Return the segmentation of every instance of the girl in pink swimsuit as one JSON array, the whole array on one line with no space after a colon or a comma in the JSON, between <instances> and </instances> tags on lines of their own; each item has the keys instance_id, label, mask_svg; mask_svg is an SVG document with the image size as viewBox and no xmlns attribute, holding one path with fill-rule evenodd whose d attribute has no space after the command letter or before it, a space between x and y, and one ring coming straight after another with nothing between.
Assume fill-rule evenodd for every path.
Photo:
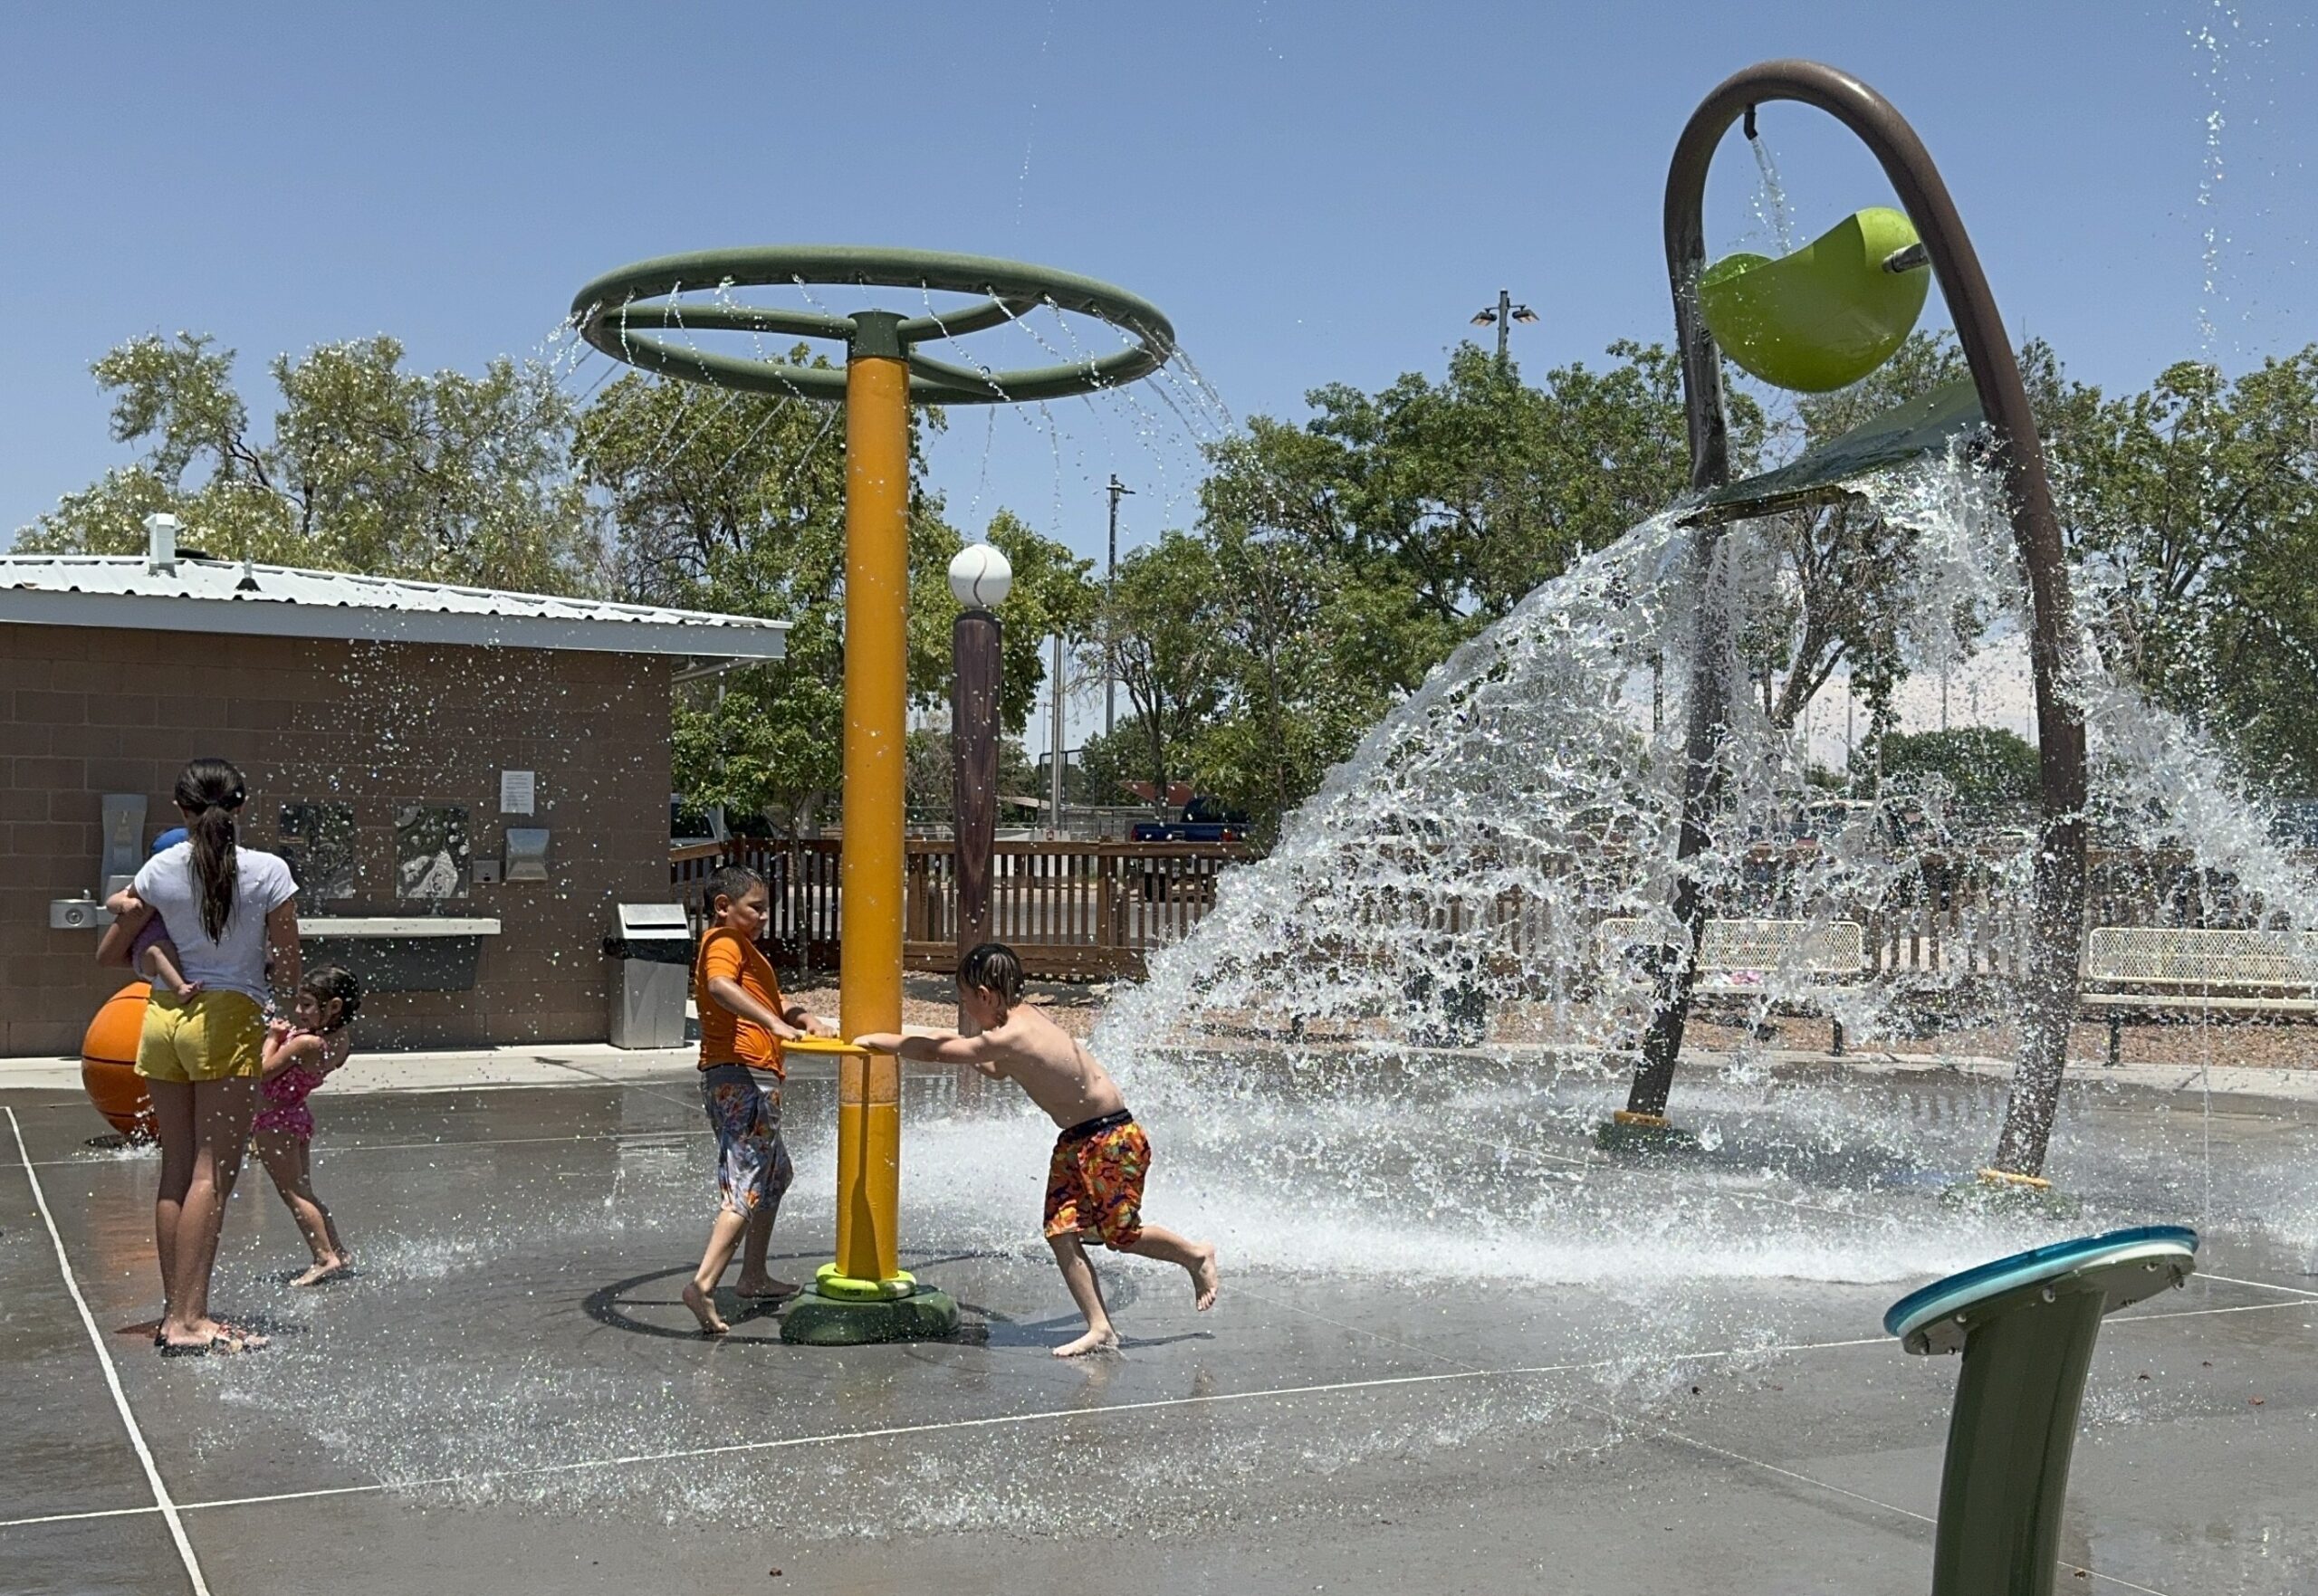
<instances>
[{"instance_id":1,"label":"girl in pink swimsuit","mask_svg":"<svg viewBox=\"0 0 2318 1596\"><path fill-rule=\"evenodd\" d=\"M350 1022L360 1003L359 980L345 970L325 965L304 973L295 1001L294 1023L277 1020L269 1027L264 1046L260 1108L252 1123L254 1143L285 1204L298 1222L312 1254L312 1266L290 1282L300 1286L314 1285L346 1274L351 1259L338 1235L329 1210L315 1198L311 1180L311 1143L314 1123L304 1099L350 1056Z\"/></svg>"}]
</instances>

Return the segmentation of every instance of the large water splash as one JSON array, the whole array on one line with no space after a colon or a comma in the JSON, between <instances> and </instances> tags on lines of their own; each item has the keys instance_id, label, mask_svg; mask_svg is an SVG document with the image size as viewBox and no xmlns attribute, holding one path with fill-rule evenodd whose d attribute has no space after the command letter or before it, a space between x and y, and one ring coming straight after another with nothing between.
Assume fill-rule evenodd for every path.
<instances>
[{"instance_id":1,"label":"large water splash","mask_svg":"<svg viewBox=\"0 0 2318 1596\"><path fill-rule=\"evenodd\" d=\"M1148 981L1116 994L1095 1041L1140 1104L1164 1106L1206 1219L1265 1212L1296 1240L1267 1248L1259 1225L1239 1237L1277 1263L1561 1280L1758 1275L1876 1280L1947 1266L2023 1234L1923 1224L1927 1187L1974 1167L1994 1140L1995 1097L1933 1129L1875 1094L1774 1075L1754 1034L1781 1012L1815 1007L1873 1044L1969 1015L1999 1022L2017 1009L2012 984L2026 963L2034 838L2025 832L1933 858L1872 807L1844 807L1810 786L1803 740L1738 693L1723 750L1728 803L1698 871L1717 917L1865 927L1877 968L1867 980L1832 987L1814 978L1800 938L1721 981L1710 1012L1734 1022L1730 1041L1689 1060L1677 1106L1708 1135L1707 1161L1637 1184L1595 1155L1584 1133L1622 1093L1647 1017L1652 981L1628 949L1671 936L1671 871L1680 799L1682 711L1700 607L1692 539L1678 509L1653 518L1547 585L1438 667L1293 817L1269 858L1223 879L1214 910L1187 941L1155 956ZM2075 659L2071 689L2089 721L2095 831L2110 841L2177 852L2201 918L2296 929L2318 926L2318 883L2272 838L2271 815L2205 735L2111 677L2090 645ZM1919 666L1956 647L1953 616L1968 612L1996 635L2025 627L2026 592L1994 476L1957 458L1896 470L1857 485L1872 510L1911 532L1902 578L1903 653ZM1732 607L1730 634L1796 600L1773 521L1728 528L1707 600ZM1661 661L1669 705L1652 731L1652 672ZM2143 1212L2179 1194L2142 1190L2131 1201ZM1808 840L1792 840L1802 810L1817 811Z\"/></svg>"}]
</instances>

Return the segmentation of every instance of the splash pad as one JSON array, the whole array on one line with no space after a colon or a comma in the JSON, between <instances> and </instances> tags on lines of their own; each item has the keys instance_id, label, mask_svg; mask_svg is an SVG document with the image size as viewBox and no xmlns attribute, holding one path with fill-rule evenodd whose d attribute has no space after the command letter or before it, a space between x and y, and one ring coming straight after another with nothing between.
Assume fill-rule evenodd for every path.
<instances>
[{"instance_id":1,"label":"splash pad","mask_svg":"<svg viewBox=\"0 0 2318 1596\"><path fill-rule=\"evenodd\" d=\"M576 295L570 313L586 340L615 358L679 379L845 405L846 508L841 1028L848 1037L902 1029L909 406L1028 402L1092 393L1135 381L1157 370L1173 351L1173 330L1155 307L1125 291L1083 277L991 257L844 246L778 246L704 252L648 261L600 276ZM849 1047L839 1054L838 1257L784 1321L784 1336L821 1343L916 1338L955 1329L955 1303L921 1287L897 1266L901 1064ZM1133 346L1078 361L1010 371L934 359L924 346L1004 326L1041 305L1087 315L1134 336ZM685 308L677 301L685 289L844 284L916 290L927 301L922 316L872 309L848 315L730 302ZM670 340L671 331L767 334L841 341L848 357L841 372L777 359L722 355ZM934 291L986 296L949 312L934 309Z\"/></svg>"},{"instance_id":2,"label":"splash pad","mask_svg":"<svg viewBox=\"0 0 2318 1596\"><path fill-rule=\"evenodd\" d=\"M1236 1270L1221 1315L1145 1295L1125 1358L1071 1369L1048 1358L1057 1290L1023 1220L1051 1128L1029 1113L967 1112L950 1080L800 1047L787 1104L799 1142L845 1148L840 1189L793 1192L782 1225L842 1287L938 1308L868 1241L910 1237L910 1263L973 1305L985 1341L827 1356L785 1347L768 1313L700 1347L667 1265L695 1240L700 1118L676 1072L458 1094L343 1087L329 1143L333 1196L374 1220L361 1283L330 1298L264 1285L292 1235L266 1204L229 1232L225 1269L288 1328L266 1358L137 1391L170 1477L230 1479L230 1496L187 1503L203 1554L235 1572L272 1567L294 1538L314 1583L397 1590L417 1576L515 1591L665 1582L805 1588L1061 1586L1125 1544L1154 1591L1373 1587L1430 1578L1462 1588L1915 1591L1940 1554L1940 1454L2020 1429L1994 1510L2035 1545L2055 1522L2049 1469L2082 1425L2081 1487L2057 1555L2145 1590L2304 1591L2318 1563L2303 1490L2310 1343L2301 1261L2318 1240L2313 1111L2249 1099L2200 1123L2194 1091L2065 1082L2057 1150L2093 1229L2195 1219L2211 1265L2173 1305L2096 1315L2185 1272L2187 1238L2069 1243L2045 1213L1939 1208L1935 1194L1981 1162L2006 1108L1995 1066L1834 1070L1727 1037L1723 1068L1692 1058L1680 1102L1696 1151L1659 1160L1604 1155L1592 1131L1626 1091L1659 973L1604 955L1600 922L1614 913L1671 937L1690 683L1709 617L1691 575L1701 528L1719 514L1716 584L1741 606L1770 591L1758 481L1656 516L1525 603L1374 733L1263 865L1227 879L1207 931L1119 1000L1097 1045L1165 1135L1158 1176L1171 1210L1221 1239ZM1961 598L2025 616L2002 487L1949 449L1978 431L1978 396L1850 441L1866 502L1912 528L1916 608ZM1721 720L1722 808L1685 874L1722 910L1818 924L1825 903L1920 899L1915 865L1845 830L1792 880L1765 883L1733 843L1792 798L1792 742L1735 694ZM2306 908L2196 738L2093 672L2075 684L2097 757L2096 813L2161 804L2211 862ZM139 1589L172 1589L91 1438L111 1411L26 1381L16 1406L40 1492L21 1485L13 1553L56 1534L60 1586L88 1564L78 1518L98 1513L99 1556ZM29 1122L24 1164L49 1178L72 1256L106 1258L148 1215L149 1171ZM2035 862L2012 849L1949 930L2018 966ZM1954 1271L1891 1324L1930 1352L1958 1313L2029 1333L1964 1346L1965 1381L1875 1336L1876 1315L1918 1279ZM599 328L641 363L695 361L681 339L709 318L642 304ZM1824 996L1863 1043L1889 1041L1904 1003L1850 988ZM140 1280L93 1267L83 1280L106 1325L149 1313ZM1777 1020L1812 972L1769 959L1741 1018ZM849 396L853 374L790 368L764 390ZM1647 729L1652 659L1666 660L1673 731ZM43 1373L41 1337L16 1337L0 1374ZM2026 1377L2049 1399L2031 1415L1988 1394ZM898 1128L906 1098L913 1181L896 1201Z\"/></svg>"}]
</instances>

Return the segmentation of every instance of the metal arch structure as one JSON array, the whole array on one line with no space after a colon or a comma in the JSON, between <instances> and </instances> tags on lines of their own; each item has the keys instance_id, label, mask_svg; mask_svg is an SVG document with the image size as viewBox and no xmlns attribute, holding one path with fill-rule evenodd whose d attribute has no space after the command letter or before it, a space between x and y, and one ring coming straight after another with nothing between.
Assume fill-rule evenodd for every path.
<instances>
[{"instance_id":1,"label":"metal arch structure","mask_svg":"<svg viewBox=\"0 0 2318 1596\"><path fill-rule=\"evenodd\" d=\"M726 388L842 403L845 421L845 554L841 1027L846 1037L901 1032L911 406L1036 402L1106 390L1151 375L1173 356L1176 340L1168 319L1143 299L1094 279L991 257L853 246L784 245L710 251L646 261L600 276L574 297L570 319L590 345L618 360L673 377ZM958 1307L945 1294L923 1289L898 1264L900 1059L856 1046L823 1045L838 1065L836 1257L782 1319L782 1340L829 1345L938 1336L955 1327ZM1068 363L1009 371L934 358L921 347L1016 321L1040 305L1088 315L1132 336L1133 345ZM678 301L685 291L810 284L870 286L983 296L952 313L865 310L848 316L720 301L688 308ZM847 351L842 368L716 353L694 347L688 335L709 330L840 340Z\"/></svg>"},{"instance_id":2,"label":"metal arch structure","mask_svg":"<svg viewBox=\"0 0 2318 1596\"><path fill-rule=\"evenodd\" d=\"M645 261L600 276L574 296L570 319L591 346L627 363L669 376L726 387L836 401L848 394L845 370L704 351L670 340L666 334L715 330L843 341L854 354L897 357L907 361L909 400L928 406L1046 401L1123 386L1156 372L1175 352L1175 334L1166 316L1137 295L1090 278L999 258L916 250L826 245L777 245L699 252ZM1135 336L1135 346L1073 363L1005 370L951 363L922 352L920 346L1007 325L1042 305L1087 315ZM807 285L869 285L986 296L953 313L909 316L875 311L853 316L726 303L682 308L674 299L686 290Z\"/></svg>"},{"instance_id":3,"label":"metal arch structure","mask_svg":"<svg viewBox=\"0 0 2318 1596\"><path fill-rule=\"evenodd\" d=\"M1664 202L1664 238L1686 403L1692 488L1704 491L1726 484L1730 466L1719 349L1698 308L1696 286L1706 262L1702 196L1714 152L1732 125L1767 101L1795 101L1818 108L1848 127L1877 158L1926 247L1988 422L2031 599L2030 657L2038 730L2041 817L2021 1051L1993 1172L2031 1178L2042 1169L2058 1098L2080 972L2085 894L2086 737L2081 712L2063 683L2074 637L2070 586L2042 447L2024 384L1982 268L1943 181L1920 138L1892 105L1858 78L1818 62L1779 59L1741 70L1709 92L1682 131L1670 166ZM1715 596L1719 529L1704 528L1695 547L1701 622L1691 693L1674 911L1689 949L1698 948L1709 912L1687 863L1705 848L1720 794L1718 752L1726 729L1729 636ZM1693 989L1695 961L1680 948L1662 951L1652 1016L1623 1120L1662 1127Z\"/></svg>"}]
</instances>

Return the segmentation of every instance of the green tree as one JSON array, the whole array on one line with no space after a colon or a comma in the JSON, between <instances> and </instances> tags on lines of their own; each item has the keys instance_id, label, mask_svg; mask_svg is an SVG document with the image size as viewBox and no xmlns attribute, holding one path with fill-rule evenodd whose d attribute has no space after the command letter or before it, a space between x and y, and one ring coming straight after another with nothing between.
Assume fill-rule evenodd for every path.
<instances>
[{"instance_id":1,"label":"green tree","mask_svg":"<svg viewBox=\"0 0 2318 1596\"><path fill-rule=\"evenodd\" d=\"M1088 664L1098 672L1106 666L1125 690L1132 712L1119 722L1114 743L1131 736L1137 749L1132 757L1124 745L1106 748L1104 758L1118 769L1106 778L1115 784L1131 779L1153 783L1162 801L1168 782L1183 773L1185 746L1217 709L1224 692L1225 645L1212 613L1222 579L1212 545L1202 537L1170 530L1157 542L1132 551L1120 561L1108 597L1104 598Z\"/></svg>"},{"instance_id":2,"label":"green tree","mask_svg":"<svg viewBox=\"0 0 2318 1596\"><path fill-rule=\"evenodd\" d=\"M1536 388L1469 343L1455 350L1442 381L1412 372L1375 395L1337 384L1310 392L1315 416L1300 427L1258 416L1243 435L1212 449L1198 536L1206 550L1199 578L1208 592L1176 598L1161 610L1212 641L1212 708L1202 705L1194 765L1200 783L1274 827L1376 719L1466 636L1506 613L1527 593L1669 502L1687 482L1687 447L1677 365L1662 348L1614 344L1606 370L1576 365L1552 370ZM1762 435L1760 409L1742 395L1730 405L1734 441L1742 461L1750 461Z\"/></svg>"},{"instance_id":3,"label":"green tree","mask_svg":"<svg viewBox=\"0 0 2318 1596\"><path fill-rule=\"evenodd\" d=\"M952 735L947 724L920 726L908 732L907 773L907 813L911 822L948 826L954 818L954 774L952 762ZM1028 796L1043 791L1037 772L1032 769L1020 739L1001 735L998 750L998 794ZM997 818L1001 827L1016 822L1001 801Z\"/></svg>"},{"instance_id":4,"label":"green tree","mask_svg":"<svg viewBox=\"0 0 2318 1596\"><path fill-rule=\"evenodd\" d=\"M1441 382L1410 372L1373 396L1341 383L1313 389L1306 397L1317 414L1301 426L1255 416L1244 435L1217 447L1202 500L1208 517L1279 534L1359 573L1365 587L1391 591L1408 625L1427 633L1418 648L1436 658L1462 636L1506 613L1523 595L1669 502L1687 483L1687 444L1677 363L1661 346L1612 345L1613 366L1597 372L1581 363L1555 369L1535 388L1470 342L1458 347ZM1734 444L1749 459L1760 435L1760 410L1742 394L1730 405Z\"/></svg>"},{"instance_id":5,"label":"green tree","mask_svg":"<svg viewBox=\"0 0 2318 1596\"><path fill-rule=\"evenodd\" d=\"M1909 673L1901 651L1902 627L1915 617L1904 613L1908 569L1918 530L1885 521L1864 497L1851 495L1834 502L1767 518L1767 530L1779 563L1778 581L1742 622L1739 647L1764 712L1775 726L1791 728L1834 674L1841 669L1868 712L1863 757L1896 725L1893 695ZM1969 375L1951 332L1912 334L1889 361L1859 383L1831 395L1800 397L1770 431L1774 456L1817 448L1901 404ZM2068 382L2050 346L2031 340L2016 355L2050 455L2060 459L2098 395ZM1967 611L1939 618L1968 646L1984 633L1992 617Z\"/></svg>"},{"instance_id":6,"label":"green tree","mask_svg":"<svg viewBox=\"0 0 2318 1596\"><path fill-rule=\"evenodd\" d=\"M1083 741L1067 778L1084 796L1084 801L1101 805L1131 804L1139 801L1127 784L1151 781L1147 755L1148 745L1139 716L1131 713L1119 719L1111 731L1089 733Z\"/></svg>"},{"instance_id":7,"label":"green tree","mask_svg":"<svg viewBox=\"0 0 2318 1596\"><path fill-rule=\"evenodd\" d=\"M784 659L729 672L704 684L680 690L671 722L675 783L689 802L772 816L791 836L813 832L840 782L844 460L839 411L787 397L722 392L629 372L606 387L580 420L575 451L584 480L607 501L617 536L616 559L625 593L633 599L790 621ZM920 547L942 542L913 504L913 567Z\"/></svg>"},{"instance_id":8,"label":"green tree","mask_svg":"<svg viewBox=\"0 0 2318 1596\"><path fill-rule=\"evenodd\" d=\"M1086 637L1095 624L1102 591L1092 578L1093 560L1074 555L1066 546L1038 532L1012 512L1001 508L986 526L985 540L1004 553L1013 572L1012 588L997 611L1001 626L1001 718L1005 734L1022 738L1048 669L1047 639L1058 634L1069 641ZM950 677L949 629L960 608L946 585L946 553L938 604L934 609L940 633L941 665L929 702L947 702Z\"/></svg>"},{"instance_id":9,"label":"green tree","mask_svg":"<svg viewBox=\"0 0 2318 1596\"><path fill-rule=\"evenodd\" d=\"M1396 683L1351 672L1339 654L1339 643L1357 633L1363 597L1341 569L1307 545L1222 524L1210 531L1218 580L1206 613L1221 645L1219 704L1194 737L1192 761L1198 785L1253 817L1261 833L1274 836L1284 817L1316 788L1327 769L1350 753L1359 738L1413 683Z\"/></svg>"},{"instance_id":10,"label":"green tree","mask_svg":"<svg viewBox=\"0 0 2318 1596\"><path fill-rule=\"evenodd\" d=\"M2235 744L2257 779L2289 791L2318 787L2318 731L2302 710L2318 693L2318 607L2308 573L2318 565L2318 345L2227 381L2214 367L2188 361L2167 368L2146 392L2096 403L2074 422L2064 453L2064 506L2074 555L2083 569L2082 604L2113 662L2154 698Z\"/></svg>"},{"instance_id":11,"label":"green tree","mask_svg":"<svg viewBox=\"0 0 2318 1596\"><path fill-rule=\"evenodd\" d=\"M2035 750L2022 737L2007 730L1978 725L1911 734L1893 732L1882 742L1882 773L1886 779L1932 774L1940 777L1966 813L1984 814L2007 806L2032 801L2038 793L2038 760Z\"/></svg>"},{"instance_id":12,"label":"green tree","mask_svg":"<svg viewBox=\"0 0 2318 1596\"><path fill-rule=\"evenodd\" d=\"M133 553L143 548L142 518L158 511L180 516L185 544L217 557L551 593L593 593L605 588L599 518L570 467L573 409L544 367L497 358L478 377L447 370L425 375L402 368L402 346L386 336L330 345L270 363L279 401L269 436L256 434L234 381L235 355L204 334L135 338L111 350L92 368L100 386L114 397L110 428L116 442L143 445L142 457L64 500L16 538L23 551Z\"/></svg>"},{"instance_id":13,"label":"green tree","mask_svg":"<svg viewBox=\"0 0 2318 1596\"><path fill-rule=\"evenodd\" d=\"M733 672L680 694L673 724L678 787L691 801L771 816L793 836L814 830L829 811L842 782L845 550L842 411L787 397L724 392L630 374L608 386L580 420L576 450L584 479L605 496L617 533L618 563L627 591L638 599L789 621L786 658ZM1016 585L1001 613L1005 630L1001 712L1007 730L1020 735L1041 679L1039 640L1052 628L1082 626L1092 607L1089 565L1001 510L988 532L1016 569ZM909 509L908 693L921 712L946 705L952 675L951 627L959 607L947 588L946 566L962 543L938 497L914 486ZM941 425L938 412L916 412L913 428ZM920 769L914 794L934 779Z\"/></svg>"},{"instance_id":14,"label":"green tree","mask_svg":"<svg viewBox=\"0 0 2318 1596\"><path fill-rule=\"evenodd\" d=\"M1850 494L1827 504L1775 514L1766 524L1779 566L1776 583L1739 625L1739 650L1765 714L1776 727L1790 728L1838 668L1845 668L1853 691L1869 709L1869 745L1894 723L1892 698L1906 674L1901 653L1901 599L1913 530L1885 521L1864 498ZM1966 374L1965 363L1951 334L1912 334L1885 364L1857 384L1834 394L1803 397L1769 431L1770 450L1797 455L1823 445L1880 414ZM1973 617L1954 617L1968 629Z\"/></svg>"}]
</instances>

